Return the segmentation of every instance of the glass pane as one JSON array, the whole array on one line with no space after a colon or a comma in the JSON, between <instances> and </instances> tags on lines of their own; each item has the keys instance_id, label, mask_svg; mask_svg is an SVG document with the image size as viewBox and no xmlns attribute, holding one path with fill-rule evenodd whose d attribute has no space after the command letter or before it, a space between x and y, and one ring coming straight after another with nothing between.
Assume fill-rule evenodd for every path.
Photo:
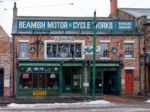
<instances>
[{"instance_id":1,"label":"glass pane","mask_svg":"<svg viewBox=\"0 0 150 112\"><path fill-rule=\"evenodd\" d=\"M101 57L105 57L109 58L109 49L108 51L109 47L109 43L101 43L100 45L100 49Z\"/></svg>"},{"instance_id":2,"label":"glass pane","mask_svg":"<svg viewBox=\"0 0 150 112\"><path fill-rule=\"evenodd\" d=\"M50 58L57 58L55 57L60 58L82 58L82 44L80 43L48 43L47 46L47 57Z\"/></svg>"},{"instance_id":3,"label":"glass pane","mask_svg":"<svg viewBox=\"0 0 150 112\"><path fill-rule=\"evenodd\" d=\"M28 74L22 73L19 78L19 88L32 88L32 74Z\"/></svg>"},{"instance_id":4,"label":"glass pane","mask_svg":"<svg viewBox=\"0 0 150 112\"><path fill-rule=\"evenodd\" d=\"M28 42L20 42L19 45L19 57L23 58L27 58L28 56L28 51L29 47L28 49L29 45L28 47Z\"/></svg>"}]
</instances>

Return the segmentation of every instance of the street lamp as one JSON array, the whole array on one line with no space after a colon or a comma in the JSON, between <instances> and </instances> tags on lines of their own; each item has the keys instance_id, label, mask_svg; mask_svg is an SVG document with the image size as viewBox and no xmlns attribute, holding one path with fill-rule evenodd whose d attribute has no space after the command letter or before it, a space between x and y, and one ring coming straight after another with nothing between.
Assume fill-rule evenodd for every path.
<instances>
[{"instance_id":1,"label":"street lamp","mask_svg":"<svg viewBox=\"0 0 150 112\"><path fill-rule=\"evenodd\" d=\"M93 74L92 77L93 82L92 80L93 83L92 84L93 89L92 87L92 100L95 100L95 74L96 76L95 71L96 69L95 68L96 54L96 11L94 11L94 15L93 26L93 67L92 71L93 69L92 74Z\"/></svg>"}]
</instances>

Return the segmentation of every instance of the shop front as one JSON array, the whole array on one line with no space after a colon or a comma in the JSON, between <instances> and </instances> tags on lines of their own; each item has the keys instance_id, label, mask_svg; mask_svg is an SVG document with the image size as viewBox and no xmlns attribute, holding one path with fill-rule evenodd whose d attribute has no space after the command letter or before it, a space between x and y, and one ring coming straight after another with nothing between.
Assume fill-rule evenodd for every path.
<instances>
[{"instance_id":1,"label":"shop front","mask_svg":"<svg viewBox=\"0 0 150 112\"><path fill-rule=\"evenodd\" d=\"M36 61L18 61L17 64L17 78L16 76L17 84L17 96L55 96L60 95L64 93L82 93L83 89L82 85L83 77L84 77L82 63L71 63L65 62L67 63L58 62L54 62L42 61L44 62Z\"/></svg>"},{"instance_id":2,"label":"shop front","mask_svg":"<svg viewBox=\"0 0 150 112\"><path fill-rule=\"evenodd\" d=\"M97 96L106 94L107 95L120 95L121 93L121 66L119 62L107 62L103 63L97 63L96 65L95 84L96 82L95 89L95 93ZM88 70L89 76L88 74L89 86L88 93L91 94L92 92L92 81L93 83L92 77L93 73L92 75L92 68L91 66Z\"/></svg>"},{"instance_id":3,"label":"shop front","mask_svg":"<svg viewBox=\"0 0 150 112\"><path fill-rule=\"evenodd\" d=\"M57 61L42 61L44 62L38 61L18 61L17 64L17 78L16 76L17 84L17 91L16 95L19 96L57 96L69 93L76 93L82 95L84 95L85 89L84 85L85 81L84 81L86 74L84 69L88 67L88 71L87 73L88 79L87 83L89 84L88 89L88 94L91 95L92 89L92 64L89 63L89 61L68 61L64 62L60 61L56 62ZM96 95L99 96L104 94L119 95L121 92L121 74L120 70L121 70L120 62L104 62L98 61L96 62L96 66L95 91Z\"/></svg>"}]
</instances>

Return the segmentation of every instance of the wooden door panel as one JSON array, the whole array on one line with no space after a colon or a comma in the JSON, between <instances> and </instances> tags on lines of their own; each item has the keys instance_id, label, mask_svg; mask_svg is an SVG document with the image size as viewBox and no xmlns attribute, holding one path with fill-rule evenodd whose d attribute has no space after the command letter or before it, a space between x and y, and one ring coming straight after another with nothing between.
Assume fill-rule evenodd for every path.
<instances>
[{"instance_id":1,"label":"wooden door panel","mask_svg":"<svg viewBox=\"0 0 150 112\"><path fill-rule=\"evenodd\" d=\"M132 94L133 92L133 72L126 72L125 77L125 92L128 94Z\"/></svg>"}]
</instances>

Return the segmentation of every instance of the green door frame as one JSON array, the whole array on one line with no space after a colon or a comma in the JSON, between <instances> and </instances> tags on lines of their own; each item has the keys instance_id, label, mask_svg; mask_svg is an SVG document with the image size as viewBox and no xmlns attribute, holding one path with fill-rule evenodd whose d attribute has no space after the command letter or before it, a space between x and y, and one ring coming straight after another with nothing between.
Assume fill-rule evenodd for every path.
<instances>
[{"instance_id":1,"label":"green door frame","mask_svg":"<svg viewBox=\"0 0 150 112\"><path fill-rule=\"evenodd\" d=\"M96 67L102 67L102 69L98 71L104 72L102 71L104 71L103 68L107 68L105 69L116 67L117 72L116 76L117 74L116 80L114 81L116 81L115 85L116 89L116 93L117 91L116 95L120 95L121 93L121 66L119 62L115 63L109 62L111 63L106 63L108 62L104 63L96 63ZM89 65L88 66L88 79L89 85L88 90L88 94L91 95L91 91L90 90L91 86L90 81L92 77L91 78L90 72L92 72L91 68L92 70L92 64L91 64ZM104 93L100 94L103 95L103 94Z\"/></svg>"}]
</instances>

